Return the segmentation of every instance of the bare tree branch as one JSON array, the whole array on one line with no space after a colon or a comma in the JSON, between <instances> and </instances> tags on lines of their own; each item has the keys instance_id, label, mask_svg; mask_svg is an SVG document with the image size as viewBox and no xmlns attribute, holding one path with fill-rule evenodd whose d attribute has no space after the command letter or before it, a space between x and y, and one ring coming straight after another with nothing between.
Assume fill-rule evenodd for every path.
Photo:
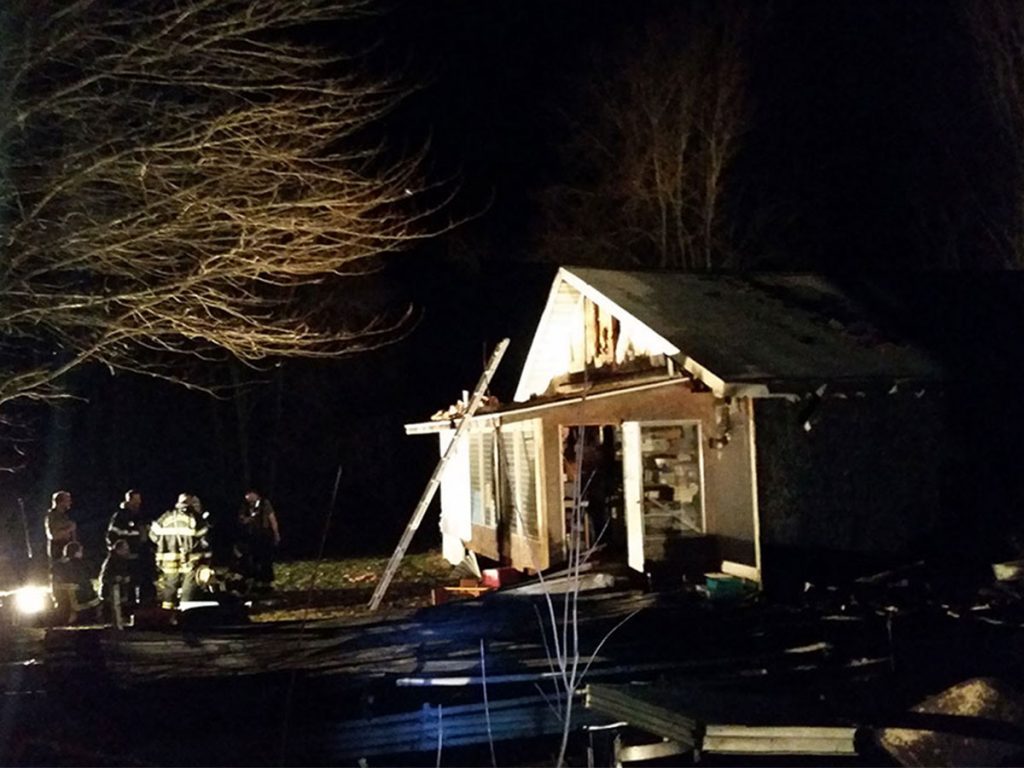
<instances>
[{"instance_id":1,"label":"bare tree branch","mask_svg":"<svg viewBox=\"0 0 1024 768\"><path fill-rule=\"evenodd\" d=\"M564 262L707 270L734 262L723 202L728 190L728 175L740 147L749 112L744 44L753 20L746 7L730 4L722 14L701 7L674 19L679 24L651 26L639 40L631 40L624 55L610 68L597 71L582 118L574 121L573 135L564 152L569 180L546 191L542 202L547 224L540 248L547 257Z\"/></svg>"},{"instance_id":2,"label":"bare tree branch","mask_svg":"<svg viewBox=\"0 0 1024 768\"><path fill-rule=\"evenodd\" d=\"M372 131L409 91L401 83L371 78L354 60L316 44L315 23L354 20L368 11L360 0L179 0L175 3L11 0L0 11L0 148L0 238L0 404L21 397L45 399L56 395L61 377L81 364L96 363L181 381L181 358L208 360L231 356L252 364L272 357L345 355L385 343L403 328L409 310L381 314L345 287L381 267L381 257L438 232L432 218L445 203L445 190L424 186L418 173L424 150L399 158L372 139Z\"/></svg>"},{"instance_id":3,"label":"bare tree branch","mask_svg":"<svg viewBox=\"0 0 1024 768\"><path fill-rule=\"evenodd\" d=\"M984 222L984 231L993 243L995 251L1002 256L1002 263L997 266L1024 268L1024 4L1018 0L970 0L962 8L981 71L980 83L990 107L990 113L1007 154L1008 162L1003 170L1009 173L1007 188L1010 199L1003 215L988 216Z\"/></svg>"}]
</instances>

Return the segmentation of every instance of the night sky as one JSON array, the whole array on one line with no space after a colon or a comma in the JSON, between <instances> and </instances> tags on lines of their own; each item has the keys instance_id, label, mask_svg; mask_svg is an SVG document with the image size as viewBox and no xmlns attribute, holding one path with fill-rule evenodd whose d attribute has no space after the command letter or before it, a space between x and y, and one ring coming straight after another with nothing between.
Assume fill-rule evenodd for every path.
<instances>
[{"instance_id":1,"label":"night sky","mask_svg":"<svg viewBox=\"0 0 1024 768\"><path fill-rule=\"evenodd\" d=\"M998 184L969 184L980 171L997 178L1002 162L979 90L979 73L956 2L781 2L754 5L772 9L761 16L749 47L750 96L754 111L735 173L742 198L737 216L752 233L749 268L846 270L937 267L925 231L935 208L957 207L967 232L981 225L981 210L990 209ZM465 211L492 200L485 215L447 240L446 248L482 261L529 260L538 236L537 192L560 179L559 147L571 129L565 113L581 107L576 96L590 79L613 76L605 64L637 41L643 28L662 26L670 36L679 2L454 2L402 3L387 23L396 50L405 50L432 82L410 107L407 124L415 132L430 131L439 168L462 173ZM972 253L972 266L994 267L995 257Z\"/></svg>"},{"instance_id":2,"label":"night sky","mask_svg":"<svg viewBox=\"0 0 1024 768\"><path fill-rule=\"evenodd\" d=\"M468 223L397 258L382 278L391 294L416 306L416 324L401 342L364 356L328 363L287 363L245 398L220 403L142 378L82 370L70 383L89 404L69 405L40 418L41 439L28 448L29 467L0 483L0 504L10 514L19 495L37 521L56 487L72 489L84 528L99 531L126 487L141 487L150 514L166 508L180 490L196 492L214 509L233 510L248 479L271 494L281 517L286 550L299 555L314 550L340 464L341 488L328 541L333 552L387 551L394 545L437 458L435 439L403 436L402 423L424 419L473 387L488 350L505 334L515 342L494 386L498 396L508 400L556 266L535 260L540 225L539 194L565 173L559 154L580 89L648 25L670 24L677 3L580 0L406 0L395 3L353 35L381 40L370 52L370 66L385 71L399 68L422 87L381 127L398 150L428 141L430 178L453 179L460 189L447 214ZM1001 157L978 92L978 73L953 2L776 2L753 37L749 67L754 114L735 168L735 218L745 235L748 268L858 273L941 267L933 237L948 210L958 211L957 239L967 267L986 268L999 263L983 233L991 215L999 215ZM427 518L419 544L436 541L436 519Z\"/></svg>"}]
</instances>

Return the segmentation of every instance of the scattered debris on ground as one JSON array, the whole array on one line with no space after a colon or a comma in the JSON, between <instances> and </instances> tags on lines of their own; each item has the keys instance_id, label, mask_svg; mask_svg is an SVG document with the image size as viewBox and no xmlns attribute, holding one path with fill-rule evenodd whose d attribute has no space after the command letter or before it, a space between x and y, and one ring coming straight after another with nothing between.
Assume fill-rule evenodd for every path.
<instances>
[{"instance_id":1,"label":"scattered debris on ground","mask_svg":"<svg viewBox=\"0 0 1024 768\"><path fill-rule=\"evenodd\" d=\"M488 751L495 741L514 763L546 763L557 740L561 670L573 665L587 669L576 690L570 750L574 760L601 764L704 760L721 765L773 756L844 764L965 765L1019 760L1024 733L1024 657L1019 570L993 568L986 584L965 584L925 563L913 563L841 585L809 586L799 604L774 603L745 589L718 591L691 586L651 593L623 570L588 563L579 573L553 572L530 578L486 569L472 579L434 554L407 556L383 611L370 614L365 607L384 557L340 564L282 564L277 594L254 610L253 623L231 626L188 623L157 629L50 630L35 637L32 665L6 658L5 688L15 699L33 702L27 728L59 707L76 729L77 747L152 763L263 764L367 761L397 765L433 764L440 748L446 765L490 763ZM97 697L137 727L100 743L87 703ZM196 740L185 742L159 728L162 713L184 700L203 703L188 725ZM441 605L429 606L433 589L458 584L465 592ZM579 657L559 656L552 639L579 636ZM318 702L283 719L279 710L284 699Z\"/></svg>"},{"instance_id":2,"label":"scattered debris on ground","mask_svg":"<svg viewBox=\"0 0 1024 768\"><path fill-rule=\"evenodd\" d=\"M882 729L877 736L878 742L902 766L927 766L1024 765L1024 695L1004 681L991 678L973 678L956 684L914 706L904 725Z\"/></svg>"}]
</instances>

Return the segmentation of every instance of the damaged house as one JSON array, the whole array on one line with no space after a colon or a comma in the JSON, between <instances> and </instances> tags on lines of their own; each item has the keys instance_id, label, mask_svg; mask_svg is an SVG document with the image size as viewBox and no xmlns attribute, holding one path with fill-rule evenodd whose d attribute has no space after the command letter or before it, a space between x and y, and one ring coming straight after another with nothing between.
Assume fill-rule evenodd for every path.
<instances>
[{"instance_id":1,"label":"damaged house","mask_svg":"<svg viewBox=\"0 0 1024 768\"><path fill-rule=\"evenodd\" d=\"M600 545L601 556L645 573L696 574L721 570L772 587L796 586L828 569L870 563L905 554L948 525L941 491L950 466L946 449L942 368L925 353L886 335L844 292L817 275L732 276L563 268L557 273L523 367L513 403L489 405L472 416L467 433L445 469L441 485L441 525L445 557L457 564L468 550L519 569L541 571L567 560L575 475L581 471L586 541ZM407 425L407 434L437 434L442 454L452 439L457 421L445 418Z\"/></svg>"}]
</instances>

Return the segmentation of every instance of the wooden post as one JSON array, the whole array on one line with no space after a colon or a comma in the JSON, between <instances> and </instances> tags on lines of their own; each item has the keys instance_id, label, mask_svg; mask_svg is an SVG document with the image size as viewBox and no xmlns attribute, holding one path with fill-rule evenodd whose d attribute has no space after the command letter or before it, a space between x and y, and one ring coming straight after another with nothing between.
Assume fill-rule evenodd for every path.
<instances>
[{"instance_id":1,"label":"wooden post","mask_svg":"<svg viewBox=\"0 0 1024 768\"><path fill-rule=\"evenodd\" d=\"M480 379L449 445L444 454L439 461L387 566L369 602L369 610L374 611L378 608L423 517L440 484L444 469L450 459L456 453L462 437L466 432L471 418L482 403L491 379L509 344L509 338L504 338L496 347Z\"/></svg>"}]
</instances>

